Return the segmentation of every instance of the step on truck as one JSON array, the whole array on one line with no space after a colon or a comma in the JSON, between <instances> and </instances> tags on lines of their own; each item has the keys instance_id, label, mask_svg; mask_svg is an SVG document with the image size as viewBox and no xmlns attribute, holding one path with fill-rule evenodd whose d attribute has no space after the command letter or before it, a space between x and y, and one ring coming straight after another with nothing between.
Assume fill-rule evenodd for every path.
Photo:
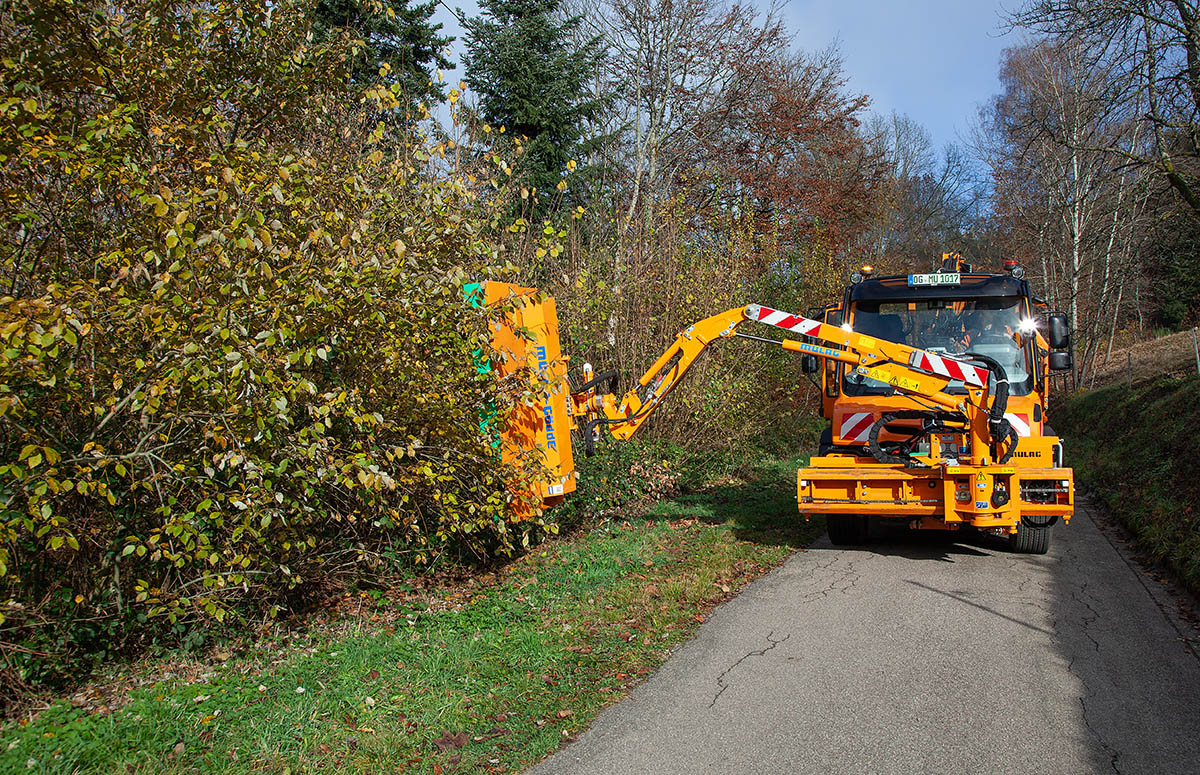
<instances>
[{"instance_id":1,"label":"step on truck","mask_svg":"<svg viewBox=\"0 0 1200 775\"><path fill-rule=\"evenodd\" d=\"M545 384L543 405L519 408L503 425L503 456L538 468L532 499L550 508L575 489L578 473L574 467L571 431L581 438L589 455L602 433L623 441L633 436L707 347L721 340L740 339L797 353L801 369L821 387L821 415L831 422L809 464L797 472L797 507L802 516L824 515L832 542L841 546L865 543L875 522L916 530L978 530L1005 537L1015 552L1040 554L1048 551L1053 525L1073 515L1073 471L1063 466L1062 443L1048 423L1046 400L1051 376L1072 368L1067 316L1048 312L1015 262L1007 262L1004 273L973 272L959 254L946 254L933 272L876 277L869 266L852 275L839 303L803 317L756 303L728 310L688 326L626 393L617 395L619 375L611 371L597 374L585 363L577 388L568 384L569 357L561 353L553 299L533 289L493 282L481 285L482 303L504 310L492 325L497 379L530 376ZM775 331L778 339L741 330L749 322Z\"/></svg>"}]
</instances>

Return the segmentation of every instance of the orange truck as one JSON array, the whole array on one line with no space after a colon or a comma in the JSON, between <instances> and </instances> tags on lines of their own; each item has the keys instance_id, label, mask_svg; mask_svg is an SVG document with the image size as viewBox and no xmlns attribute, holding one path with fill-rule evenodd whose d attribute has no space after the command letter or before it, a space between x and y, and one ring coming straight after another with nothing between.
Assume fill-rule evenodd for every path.
<instances>
[{"instance_id":1,"label":"orange truck","mask_svg":"<svg viewBox=\"0 0 1200 775\"><path fill-rule=\"evenodd\" d=\"M530 289L496 283L484 284L490 305L508 299L506 316L494 323L493 336L503 374L534 373L548 385L544 405L522 409L505 427L505 455L514 460L536 458L542 473L538 496L550 507L576 488L570 430L580 433L589 453L603 430L619 441L633 436L708 346L722 339L740 338L798 353L802 372L819 376L823 416L831 422L814 457L797 474L797 506L803 516L825 515L831 541L842 546L864 543L874 522L922 530L976 529L1007 537L1011 550L1022 553L1046 553L1056 521L1070 521L1074 498L1072 471L1062 465L1062 444L1048 424L1046 400L1050 375L1071 368L1069 328L1065 314L1038 314L1041 305L1014 261L1001 274L973 272L958 254L946 254L936 272L874 278L868 266L853 274L840 303L808 318L754 303L731 309L688 326L627 393L615 395L616 372L596 374L585 363L580 386L567 386L568 357L561 354L553 299ZM740 331L747 322L772 328L780 339Z\"/></svg>"}]
</instances>

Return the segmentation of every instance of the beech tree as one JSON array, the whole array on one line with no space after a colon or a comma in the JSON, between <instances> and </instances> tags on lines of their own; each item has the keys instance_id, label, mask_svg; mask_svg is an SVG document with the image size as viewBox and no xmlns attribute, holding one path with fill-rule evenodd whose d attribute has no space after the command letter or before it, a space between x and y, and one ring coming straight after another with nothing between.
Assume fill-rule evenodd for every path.
<instances>
[{"instance_id":1,"label":"beech tree","mask_svg":"<svg viewBox=\"0 0 1200 775\"><path fill-rule=\"evenodd\" d=\"M775 6L761 16L752 8L707 0L582 0L578 5L591 33L603 37L610 49L597 90L613 99L613 124L624 129L610 153L610 162L627 171L624 210L626 223L643 203L671 198L682 176L713 148L705 136L740 109L753 88L740 65L779 55L787 46Z\"/></svg>"},{"instance_id":2,"label":"beech tree","mask_svg":"<svg viewBox=\"0 0 1200 775\"><path fill-rule=\"evenodd\" d=\"M1013 237L1012 254L1037 256L1030 269L1042 281L1051 305L1067 310L1077 331L1076 374L1082 379L1089 375L1104 338L1103 329L1113 326L1128 277L1138 277L1128 269L1136 257L1136 223L1147 197L1144 168L1119 162L1144 150L1140 123L1131 121L1119 110L1113 111L1105 96L1111 79L1107 72L1089 64L1085 44L1074 40L1045 40L1006 50L1001 69L1002 92L985 112L977 147L993 173L996 216L1006 222ZM1124 150L1121 156L1107 151L1110 147Z\"/></svg>"},{"instance_id":3,"label":"beech tree","mask_svg":"<svg viewBox=\"0 0 1200 775\"><path fill-rule=\"evenodd\" d=\"M936 152L928 130L907 116L894 113L889 116L873 116L866 126L866 133L874 151L883 159L885 172L876 199L877 209L864 239L865 247L876 266L912 267L915 261L934 261L945 251L957 249L976 257L984 246L974 236L981 224L983 187L973 160L965 149L955 144L948 144L940 154Z\"/></svg>"},{"instance_id":4,"label":"beech tree","mask_svg":"<svg viewBox=\"0 0 1200 775\"><path fill-rule=\"evenodd\" d=\"M867 96L849 93L841 61L832 49L814 55L781 52L738 62L733 69L744 90L727 116L714 117L700 128L702 154L696 161L693 177L704 179L731 198L743 197L752 202L760 217L770 217L794 239L809 242L817 229L826 241L839 246L861 229L882 170L881 159L869 148L860 131L859 116L869 103Z\"/></svg>"},{"instance_id":5,"label":"beech tree","mask_svg":"<svg viewBox=\"0 0 1200 775\"><path fill-rule=\"evenodd\" d=\"M1081 150L1102 150L1128 162L1151 169L1168 184L1192 212L1200 216L1200 4L1192 0L1034 0L1010 17L1012 24L1081 43L1085 68L1106 73L1102 99L1114 108L1127 108L1130 119L1142 123L1151 142L1133 149L1116 144L1081 146Z\"/></svg>"}]
</instances>

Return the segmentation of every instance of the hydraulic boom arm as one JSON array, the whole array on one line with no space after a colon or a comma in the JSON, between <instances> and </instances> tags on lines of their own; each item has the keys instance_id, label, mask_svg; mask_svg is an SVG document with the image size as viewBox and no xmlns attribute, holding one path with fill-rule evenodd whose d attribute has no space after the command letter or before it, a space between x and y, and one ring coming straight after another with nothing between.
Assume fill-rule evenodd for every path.
<instances>
[{"instance_id":1,"label":"hydraulic boom arm","mask_svg":"<svg viewBox=\"0 0 1200 775\"><path fill-rule=\"evenodd\" d=\"M964 361L858 333L760 305L752 304L729 310L696 323L680 333L674 342L622 397L596 391L597 385L616 379L612 373L593 379L589 367L585 367L586 383L573 396L573 414L583 418L589 440L595 428L605 425L618 440L632 437L710 343L735 336L775 344L787 350L843 362L863 376L880 381L913 398L920 409L957 416L963 427L970 429L972 437L984 443L972 447L981 450L971 456L985 461L989 448L1013 436L1003 416L1008 382L997 364L996 387L991 413L987 408L989 370ZM771 339L739 333L737 329L746 321L758 322L808 337L817 342ZM953 380L961 381L967 393L952 396L944 391Z\"/></svg>"}]
</instances>

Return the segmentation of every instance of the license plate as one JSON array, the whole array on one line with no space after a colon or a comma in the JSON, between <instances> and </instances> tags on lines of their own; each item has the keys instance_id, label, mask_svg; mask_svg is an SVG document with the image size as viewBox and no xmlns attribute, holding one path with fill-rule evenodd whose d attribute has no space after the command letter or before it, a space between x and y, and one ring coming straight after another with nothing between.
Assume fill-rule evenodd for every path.
<instances>
[{"instance_id":1,"label":"license plate","mask_svg":"<svg viewBox=\"0 0 1200 775\"><path fill-rule=\"evenodd\" d=\"M914 286L955 285L960 285L961 277L960 273L935 273L933 274L912 274L908 275L908 286Z\"/></svg>"}]
</instances>

